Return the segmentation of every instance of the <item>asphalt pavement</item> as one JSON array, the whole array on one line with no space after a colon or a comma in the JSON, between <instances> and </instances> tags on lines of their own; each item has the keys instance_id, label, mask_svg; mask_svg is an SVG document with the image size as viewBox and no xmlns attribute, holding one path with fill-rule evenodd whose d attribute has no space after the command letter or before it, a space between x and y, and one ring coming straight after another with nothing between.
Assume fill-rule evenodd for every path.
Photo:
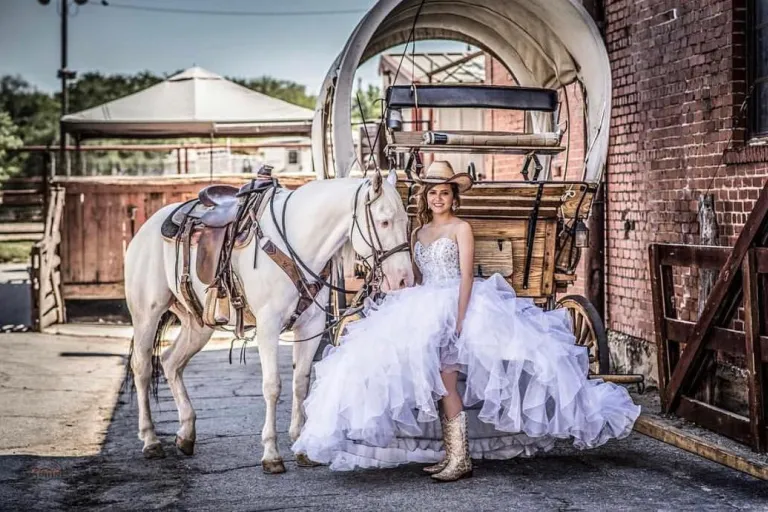
<instances>
[{"instance_id":1,"label":"asphalt pavement","mask_svg":"<svg viewBox=\"0 0 768 512\"><path fill-rule=\"evenodd\" d=\"M327 510L453 510L589 511L660 510L679 511L768 510L768 484L639 434L581 453L564 443L551 452L530 459L477 461L474 478L447 484L436 484L415 465L393 469L333 473L325 467L298 468L289 450L288 428L290 417L290 347L282 345L280 354L283 394L278 410L278 429L288 472L282 475L263 475L260 464L261 448L259 440L264 409L257 349L247 349L247 364L228 364L228 344L219 343L195 357L186 370L186 382L198 415L196 455L187 458L172 447L178 419L169 389L162 385L158 403L153 403L154 419L168 456L161 460L144 460L137 434L137 409L134 396L117 391L123 375L119 370L128 342L105 339L101 351L92 347L96 340L26 333L0 335L0 382L2 394L0 449L0 508L7 510L209 510L213 511L314 509ZM69 418L84 438L61 436L60 431L73 428L52 420L55 403L59 416L79 407ZM93 399L86 408L81 397L66 405L64 388L73 396L85 394ZM15 428L7 428L7 420L24 415ZM51 379L34 387L35 377ZM58 452L47 449L51 438ZM68 346L55 345L64 337Z\"/></svg>"}]
</instances>

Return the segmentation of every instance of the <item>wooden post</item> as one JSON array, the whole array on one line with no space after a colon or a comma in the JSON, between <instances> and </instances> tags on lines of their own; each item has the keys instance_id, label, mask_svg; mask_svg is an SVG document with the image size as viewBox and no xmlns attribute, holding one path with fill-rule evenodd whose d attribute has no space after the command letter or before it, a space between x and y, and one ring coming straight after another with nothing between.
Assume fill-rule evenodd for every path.
<instances>
[{"instance_id":1,"label":"wooden post","mask_svg":"<svg viewBox=\"0 0 768 512\"><path fill-rule=\"evenodd\" d=\"M750 426L750 431L753 448L760 453L766 450L766 433L765 429L766 407L765 385L760 338L760 324L759 315L760 309L758 289L758 276L754 249L745 258L742 267L744 298L746 357Z\"/></svg>"},{"instance_id":2,"label":"wooden post","mask_svg":"<svg viewBox=\"0 0 768 512\"><path fill-rule=\"evenodd\" d=\"M604 183L601 183L596 193L596 197L593 202L589 222L590 243L586 253L586 258L585 295L596 309L603 323L606 324L605 308L604 285L605 251L604 226L605 228L604 205L605 192Z\"/></svg>"}]
</instances>

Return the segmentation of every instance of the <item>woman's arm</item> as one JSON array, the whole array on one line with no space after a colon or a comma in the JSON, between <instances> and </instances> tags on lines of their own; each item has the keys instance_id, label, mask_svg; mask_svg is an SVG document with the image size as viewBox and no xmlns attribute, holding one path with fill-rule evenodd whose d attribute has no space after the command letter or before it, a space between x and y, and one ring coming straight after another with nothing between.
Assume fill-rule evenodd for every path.
<instances>
[{"instance_id":1,"label":"woman's arm","mask_svg":"<svg viewBox=\"0 0 768 512\"><path fill-rule=\"evenodd\" d=\"M473 273L474 251L474 238L471 226L464 221L458 228L456 235L459 251L461 280L459 292L459 298L457 324L456 329L459 335L462 329L471 294L474 277Z\"/></svg>"},{"instance_id":2,"label":"woman's arm","mask_svg":"<svg viewBox=\"0 0 768 512\"><path fill-rule=\"evenodd\" d=\"M420 226L412 231L411 236L410 247L411 261L414 277L414 284L421 284L422 280L422 276L419 268L415 261L415 244L417 240L417 234L421 228Z\"/></svg>"}]
</instances>

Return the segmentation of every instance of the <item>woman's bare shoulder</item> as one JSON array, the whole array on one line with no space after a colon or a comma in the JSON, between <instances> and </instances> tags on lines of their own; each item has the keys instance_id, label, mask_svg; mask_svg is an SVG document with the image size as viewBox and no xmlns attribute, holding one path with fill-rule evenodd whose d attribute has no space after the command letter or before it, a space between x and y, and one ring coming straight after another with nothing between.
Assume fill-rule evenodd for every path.
<instances>
[{"instance_id":1,"label":"woman's bare shoulder","mask_svg":"<svg viewBox=\"0 0 768 512\"><path fill-rule=\"evenodd\" d=\"M461 234L465 234L472 235L472 228L470 223L462 219L457 218L453 230L455 235L457 236Z\"/></svg>"}]
</instances>

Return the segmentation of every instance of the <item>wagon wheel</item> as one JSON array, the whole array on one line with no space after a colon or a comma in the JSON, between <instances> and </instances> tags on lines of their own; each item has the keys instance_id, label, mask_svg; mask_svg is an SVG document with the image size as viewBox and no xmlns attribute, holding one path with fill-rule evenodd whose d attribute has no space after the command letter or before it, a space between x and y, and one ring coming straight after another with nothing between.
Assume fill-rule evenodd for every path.
<instances>
[{"instance_id":1,"label":"wagon wheel","mask_svg":"<svg viewBox=\"0 0 768 512\"><path fill-rule=\"evenodd\" d=\"M605 327L597 311L587 298L577 295L569 295L559 300L555 308L566 308L570 313L574 334L576 338L576 344L587 347L589 351L590 373L595 374L607 374L609 370L609 352Z\"/></svg>"}]
</instances>

